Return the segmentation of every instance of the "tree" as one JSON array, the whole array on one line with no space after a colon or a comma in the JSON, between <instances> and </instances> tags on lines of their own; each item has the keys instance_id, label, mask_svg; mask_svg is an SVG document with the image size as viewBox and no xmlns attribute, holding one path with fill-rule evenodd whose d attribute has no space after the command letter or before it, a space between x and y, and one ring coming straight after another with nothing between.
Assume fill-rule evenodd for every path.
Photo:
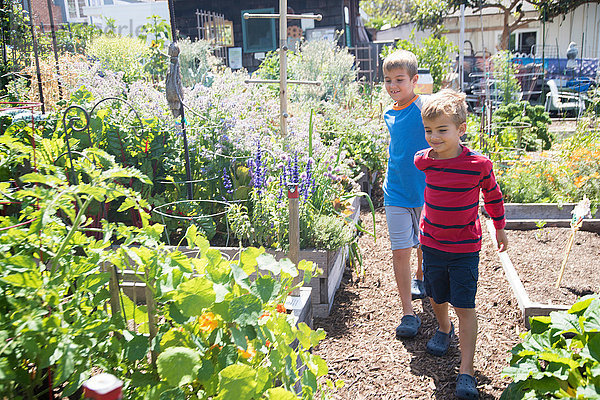
<instances>
[{"instance_id":1,"label":"tree","mask_svg":"<svg viewBox=\"0 0 600 400\"><path fill-rule=\"evenodd\" d=\"M475 10L494 8L499 10L503 16L503 29L501 37L500 48L506 50L509 45L510 33L532 22L538 21L543 18L550 20L558 16L574 10L582 4L591 3L600 3L600 0L415 0L416 8L416 22L420 29L428 28L439 31L440 15L447 16L457 11L462 4ZM527 14L522 10L524 2L533 5L538 12L534 14ZM444 3L447 7L441 7L440 3Z\"/></svg>"},{"instance_id":2,"label":"tree","mask_svg":"<svg viewBox=\"0 0 600 400\"><path fill-rule=\"evenodd\" d=\"M463 1L466 5L475 9L484 8L497 8L503 12L503 25L504 27L501 38L501 49L508 49L510 34L514 31L525 26L530 23L544 18L549 20L574 10L581 5L587 3L600 2L600 0L533 0L512 0L508 1L500 0L490 1L468 0L451 0L455 10L458 9ZM531 16L528 16L521 10L524 2L531 4L538 10L539 14Z\"/></svg>"},{"instance_id":3,"label":"tree","mask_svg":"<svg viewBox=\"0 0 600 400\"><path fill-rule=\"evenodd\" d=\"M393 27L411 20L410 16L410 12L412 8L413 0L360 0L360 7L370 18L366 23L367 26L379 29L386 25Z\"/></svg>"}]
</instances>

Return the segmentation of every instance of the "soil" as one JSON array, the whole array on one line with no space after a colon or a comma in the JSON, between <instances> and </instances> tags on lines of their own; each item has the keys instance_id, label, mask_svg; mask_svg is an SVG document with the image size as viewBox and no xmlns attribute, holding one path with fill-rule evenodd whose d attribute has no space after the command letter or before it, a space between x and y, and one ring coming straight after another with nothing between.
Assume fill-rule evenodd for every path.
<instances>
[{"instance_id":1,"label":"soil","mask_svg":"<svg viewBox=\"0 0 600 400\"><path fill-rule=\"evenodd\" d=\"M457 340L454 339L448 354L440 359L425 352L426 344L437 328L429 300L414 300L415 310L423 322L417 338L399 341L395 339L395 330L402 316L400 302L394 279L384 209L380 208L376 213L377 242L367 234L358 239L366 271L364 279L360 279L347 268L328 318L315 319L313 327L325 329L328 337L314 350L328 362L330 380L342 379L346 384L334 395L334 399L453 399L460 358ZM502 370L509 365L510 350L519 340L519 333L525 330L516 300L505 277L496 251L486 231L480 256L480 274L476 301L479 327L475 360L476 376L481 399L498 399L510 380L502 377ZM364 211L361 218L367 230L373 227L372 216ZM455 314L450 312L454 324L458 329L458 321ZM413 256L413 270L417 262ZM523 247L532 251L533 247Z\"/></svg>"},{"instance_id":2,"label":"soil","mask_svg":"<svg viewBox=\"0 0 600 400\"><path fill-rule=\"evenodd\" d=\"M568 256L564 274L559 289L555 288L555 283L558 279L566 248L572 232L570 228L548 228L524 231L511 230L507 232L509 243L508 254L520 278L531 301L547 304L554 304L571 305L581 296L598 292L600 288L600 276L597 272L600 258L600 234L595 232L581 231L576 232L571 250Z\"/></svg>"}]
</instances>

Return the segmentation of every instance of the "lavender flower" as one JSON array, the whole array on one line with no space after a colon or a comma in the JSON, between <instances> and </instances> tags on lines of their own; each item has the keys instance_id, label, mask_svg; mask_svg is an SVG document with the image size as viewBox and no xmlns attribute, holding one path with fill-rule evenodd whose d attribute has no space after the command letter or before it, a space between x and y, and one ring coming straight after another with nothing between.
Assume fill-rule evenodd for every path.
<instances>
[{"instance_id":1,"label":"lavender flower","mask_svg":"<svg viewBox=\"0 0 600 400\"><path fill-rule=\"evenodd\" d=\"M252 172L252 179L253 187L256 189L259 196L262 194L263 187L265 183L264 168L262 158L262 151L260 141L257 141L257 150L254 159L250 161L252 161L251 167L249 167Z\"/></svg>"},{"instance_id":2,"label":"lavender flower","mask_svg":"<svg viewBox=\"0 0 600 400\"><path fill-rule=\"evenodd\" d=\"M312 158L308 158L306 165L306 169L301 175L300 193L302 194L304 200L306 201L311 193L314 192L313 185L314 187L314 179L312 175L312 166L313 162Z\"/></svg>"},{"instance_id":3,"label":"lavender flower","mask_svg":"<svg viewBox=\"0 0 600 400\"><path fill-rule=\"evenodd\" d=\"M223 171L223 184L226 189L228 194L232 194L233 192L233 186L230 178L229 177L229 173L228 175L227 170L224 166Z\"/></svg>"}]
</instances>

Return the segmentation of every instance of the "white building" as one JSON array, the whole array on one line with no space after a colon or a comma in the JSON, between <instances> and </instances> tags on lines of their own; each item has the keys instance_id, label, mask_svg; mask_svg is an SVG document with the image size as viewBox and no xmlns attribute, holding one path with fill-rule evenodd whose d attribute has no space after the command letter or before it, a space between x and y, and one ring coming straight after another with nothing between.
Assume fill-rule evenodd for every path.
<instances>
[{"instance_id":1,"label":"white building","mask_svg":"<svg viewBox=\"0 0 600 400\"><path fill-rule=\"evenodd\" d=\"M515 30L511 36L511 50L522 53L531 54L541 57L543 48L545 57L556 57L565 58L567 49L570 42L575 42L579 50L578 57L591 58L598 58L600 54L600 4L594 3L588 3L563 16L556 17L551 21L544 23L540 21L531 22ZM472 47L474 52L486 51L494 55L500 46L502 33L504 26L503 15L498 8L487 8L480 12L467 8L465 12L465 51L468 56ZM375 41L391 41L395 39L408 39L415 24L406 24L387 30L377 32ZM446 35L455 45L459 46L460 16L458 12L445 19ZM523 10L527 16L536 17L540 15L529 3L523 2ZM416 32L417 41L431 32Z\"/></svg>"},{"instance_id":2,"label":"white building","mask_svg":"<svg viewBox=\"0 0 600 400\"><path fill-rule=\"evenodd\" d=\"M149 22L147 18L153 15L157 15L168 22L169 16L168 2L166 0L160 1L143 2L137 1L109 0L86 0L88 4L82 10L89 24L95 25L103 30L107 30L107 19L113 19L116 27L116 33L121 35L138 36L143 25Z\"/></svg>"}]
</instances>

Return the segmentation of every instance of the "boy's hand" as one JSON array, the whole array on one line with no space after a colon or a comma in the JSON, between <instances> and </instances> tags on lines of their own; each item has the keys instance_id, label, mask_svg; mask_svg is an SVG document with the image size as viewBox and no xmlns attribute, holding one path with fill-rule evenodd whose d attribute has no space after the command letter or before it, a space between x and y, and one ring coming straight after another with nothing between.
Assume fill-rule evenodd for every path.
<instances>
[{"instance_id":1,"label":"boy's hand","mask_svg":"<svg viewBox=\"0 0 600 400\"><path fill-rule=\"evenodd\" d=\"M504 229L497 229L496 232L496 239L498 247L498 251L501 252L506 251L508 246L508 239L507 237Z\"/></svg>"}]
</instances>

